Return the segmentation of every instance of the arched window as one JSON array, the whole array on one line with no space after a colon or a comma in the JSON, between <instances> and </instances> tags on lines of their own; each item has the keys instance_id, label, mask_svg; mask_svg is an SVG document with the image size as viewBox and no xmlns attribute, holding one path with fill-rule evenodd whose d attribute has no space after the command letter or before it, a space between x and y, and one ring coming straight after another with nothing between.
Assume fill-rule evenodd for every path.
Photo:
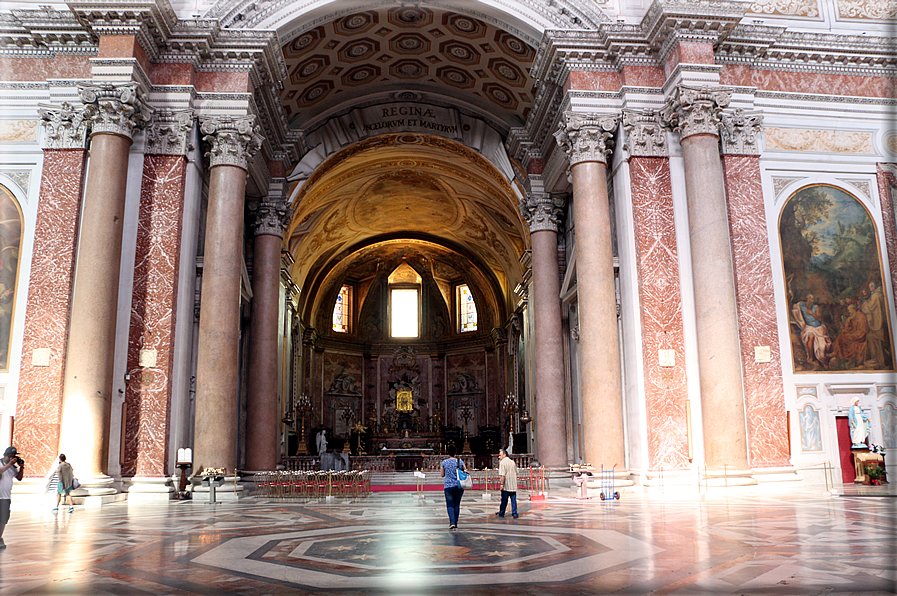
<instances>
[{"instance_id":1,"label":"arched window","mask_svg":"<svg viewBox=\"0 0 897 596\"><path fill-rule=\"evenodd\" d=\"M419 336L420 322L420 296L421 276L404 261L389 277L390 336L394 338L415 338Z\"/></svg>"},{"instance_id":2,"label":"arched window","mask_svg":"<svg viewBox=\"0 0 897 596\"><path fill-rule=\"evenodd\" d=\"M477 330L477 310L473 295L467 284L457 286L456 295L459 326L460 332L469 332Z\"/></svg>"},{"instance_id":3,"label":"arched window","mask_svg":"<svg viewBox=\"0 0 897 596\"><path fill-rule=\"evenodd\" d=\"M350 330L350 324L352 313L351 309L352 305L352 290L351 286L343 285L340 290L335 302L332 319L333 331L341 333L348 333Z\"/></svg>"}]
</instances>

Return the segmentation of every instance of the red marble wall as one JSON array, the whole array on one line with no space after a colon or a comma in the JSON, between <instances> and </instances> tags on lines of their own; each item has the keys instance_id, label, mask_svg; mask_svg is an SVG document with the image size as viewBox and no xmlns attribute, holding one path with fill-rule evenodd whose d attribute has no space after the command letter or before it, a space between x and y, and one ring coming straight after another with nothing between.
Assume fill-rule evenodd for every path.
<instances>
[{"instance_id":1,"label":"red marble wall","mask_svg":"<svg viewBox=\"0 0 897 596\"><path fill-rule=\"evenodd\" d=\"M127 362L127 369L131 377L125 391L125 426L123 455L121 463L123 476L161 476L171 473L167 468L174 340L175 336L177 294L186 158L176 155L146 155L144 161L140 209L138 222ZM138 365L140 349L157 351L156 367L144 368Z\"/></svg>"},{"instance_id":2,"label":"red marble wall","mask_svg":"<svg viewBox=\"0 0 897 596\"><path fill-rule=\"evenodd\" d=\"M68 327L68 318L74 274L74 249L77 238L85 165L86 150L45 150L30 276L13 442L28 461L28 476L43 476L52 464L57 454ZM32 367L32 352L39 348L49 348L51 353L49 367Z\"/></svg>"},{"instance_id":3,"label":"red marble wall","mask_svg":"<svg viewBox=\"0 0 897 596\"><path fill-rule=\"evenodd\" d=\"M753 69L747 66L724 65L720 73L720 85L728 85L754 87L764 91L779 91L783 92L887 98L894 98L897 82L894 78L822 73L803 73L783 71Z\"/></svg>"},{"instance_id":4,"label":"red marble wall","mask_svg":"<svg viewBox=\"0 0 897 596\"><path fill-rule=\"evenodd\" d=\"M0 71L3 75L3 81L38 81L43 83L49 79L91 79L91 67L88 56L59 55L49 59L21 58L0 58Z\"/></svg>"},{"instance_id":5,"label":"red marble wall","mask_svg":"<svg viewBox=\"0 0 897 596\"><path fill-rule=\"evenodd\" d=\"M890 172L877 167L877 175L880 201L882 210L882 216L885 240L891 276L892 290L897 293L897 227L895 227L895 200L897 200L897 177Z\"/></svg>"},{"instance_id":6,"label":"red marble wall","mask_svg":"<svg viewBox=\"0 0 897 596\"><path fill-rule=\"evenodd\" d=\"M790 452L775 304L772 269L758 155L727 155L723 157L735 280L737 312L739 320L749 451L749 462L752 467L789 466ZM754 346L769 346L772 360L767 363L755 362Z\"/></svg>"},{"instance_id":7,"label":"red marble wall","mask_svg":"<svg viewBox=\"0 0 897 596\"><path fill-rule=\"evenodd\" d=\"M646 404L649 468L656 470L662 466L668 469L687 469L689 465L686 409L688 400L685 366L685 350L677 244L669 161L667 157L631 157L629 162L638 276L644 364L644 387ZM675 350L675 367L660 367L659 350Z\"/></svg>"}]
</instances>

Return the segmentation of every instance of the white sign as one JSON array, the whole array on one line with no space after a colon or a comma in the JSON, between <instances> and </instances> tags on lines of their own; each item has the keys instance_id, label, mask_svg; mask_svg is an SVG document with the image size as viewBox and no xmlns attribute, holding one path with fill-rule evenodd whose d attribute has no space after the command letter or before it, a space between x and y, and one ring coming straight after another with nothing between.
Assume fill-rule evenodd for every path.
<instances>
[{"instance_id":1,"label":"white sign","mask_svg":"<svg viewBox=\"0 0 897 596\"><path fill-rule=\"evenodd\" d=\"M675 367L675 350L669 349L659 349L658 352L659 366L664 367Z\"/></svg>"},{"instance_id":2,"label":"white sign","mask_svg":"<svg viewBox=\"0 0 897 596\"><path fill-rule=\"evenodd\" d=\"M151 368L156 367L157 363L157 350L153 349L141 349L139 353L139 358L138 365L145 368Z\"/></svg>"},{"instance_id":3,"label":"white sign","mask_svg":"<svg viewBox=\"0 0 897 596\"><path fill-rule=\"evenodd\" d=\"M32 359L32 366L39 367L46 367L50 365L50 360L51 352L50 348L38 348L33 350Z\"/></svg>"},{"instance_id":4,"label":"white sign","mask_svg":"<svg viewBox=\"0 0 897 596\"><path fill-rule=\"evenodd\" d=\"M771 362L771 346L755 346L755 363L767 363Z\"/></svg>"}]
</instances>

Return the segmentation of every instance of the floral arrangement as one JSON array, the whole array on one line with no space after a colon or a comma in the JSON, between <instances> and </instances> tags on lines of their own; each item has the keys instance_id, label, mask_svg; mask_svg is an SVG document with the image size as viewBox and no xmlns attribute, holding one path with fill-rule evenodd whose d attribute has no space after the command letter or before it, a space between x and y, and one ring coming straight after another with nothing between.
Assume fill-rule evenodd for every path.
<instances>
[{"instance_id":1,"label":"floral arrangement","mask_svg":"<svg viewBox=\"0 0 897 596\"><path fill-rule=\"evenodd\" d=\"M885 452L885 448L881 445L874 444L870 444L870 452L875 453L882 454Z\"/></svg>"},{"instance_id":2,"label":"floral arrangement","mask_svg":"<svg viewBox=\"0 0 897 596\"><path fill-rule=\"evenodd\" d=\"M876 466L868 469L867 472L871 485L879 485L883 483L884 477L884 472L881 467Z\"/></svg>"}]
</instances>

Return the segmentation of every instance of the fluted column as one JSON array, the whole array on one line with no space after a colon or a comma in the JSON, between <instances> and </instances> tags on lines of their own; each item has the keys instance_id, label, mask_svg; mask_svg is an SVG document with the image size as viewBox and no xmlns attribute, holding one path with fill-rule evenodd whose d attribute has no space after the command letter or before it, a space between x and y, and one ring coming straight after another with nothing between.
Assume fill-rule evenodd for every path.
<instances>
[{"instance_id":1,"label":"fluted column","mask_svg":"<svg viewBox=\"0 0 897 596\"><path fill-rule=\"evenodd\" d=\"M731 91L716 87L691 87L679 85L663 111L664 118L680 135L684 166L694 295L705 454L706 465L712 470L731 469L742 471L748 468L745 424L745 414L734 278L723 172L719 149L719 127L721 110L729 105Z\"/></svg>"},{"instance_id":2,"label":"fluted column","mask_svg":"<svg viewBox=\"0 0 897 596\"><path fill-rule=\"evenodd\" d=\"M209 194L205 236L199 329L198 336L194 434L194 471L207 468L226 468L229 473L235 470L238 403L239 337L244 198L248 162L260 147L261 139L254 116L240 117L201 117L202 140L210 146Z\"/></svg>"},{"instance_id":3,"label":"fluted column","mask_svg":"<svg viewBox=\"0 0 897 596\"><path fill-rule=\"evenodd\" d=\"M278 378L278 328L281 250L283 233L288 221L290 210L287 202L282 197L274 197L260 202L253 227L255 235L253 257L251 320L249 347L248 393L247 397L246 468L253 471L273 470L278 462L278 447L280 414L277 400ZM286 181L281 178L279 186L285 187Z\"/></svg>"},{"instance_id":4,"label":"fluted column","mask_svg":"<svg viewBox=\"0 0 897 596\"><path fill-rule=\"evenodd\" d=\"M534 330L535 389L537 457L540 463L548 467L563 467L567 465L562 333L560 299L560 283L557 244L558 219L562 212L563 200L544 193L535 192L528 195L520 207L531 233L533 278L532 283Z\"/></svg>"},{"instance_id":5,"label":"fluted column","mask_svg":"<svg viewBox=\"0 0 897 596\"><path fill-rule=\"evenodd\" d=\"M625 460L622 403L622 389L614 275L610 212L606 176L606 166L617 121L616 116L566 113L555 135L561 147L566 151L570 161L572 174L574 217L576 230L577 290L580 327L581 383L583 419L584 460L596 466L625 468Z\"/></svg>"},{"instance_id":6,"label":"fluted column","mask_svg":"<svg viewBox=\"0 0 897 596\"><path fill-rule=\"evenodd\" d=\"M81 481L87 488L100 487L112 481L106 477L108 444L122 235L129 151L133 133L149 121L149 113L139 96L136 83L82 86L79 91L85 106L85 114L91 125L91 143L79 236L66 359L60 439L60 449L78 467Z\"/></svg>"}]
</instances>

